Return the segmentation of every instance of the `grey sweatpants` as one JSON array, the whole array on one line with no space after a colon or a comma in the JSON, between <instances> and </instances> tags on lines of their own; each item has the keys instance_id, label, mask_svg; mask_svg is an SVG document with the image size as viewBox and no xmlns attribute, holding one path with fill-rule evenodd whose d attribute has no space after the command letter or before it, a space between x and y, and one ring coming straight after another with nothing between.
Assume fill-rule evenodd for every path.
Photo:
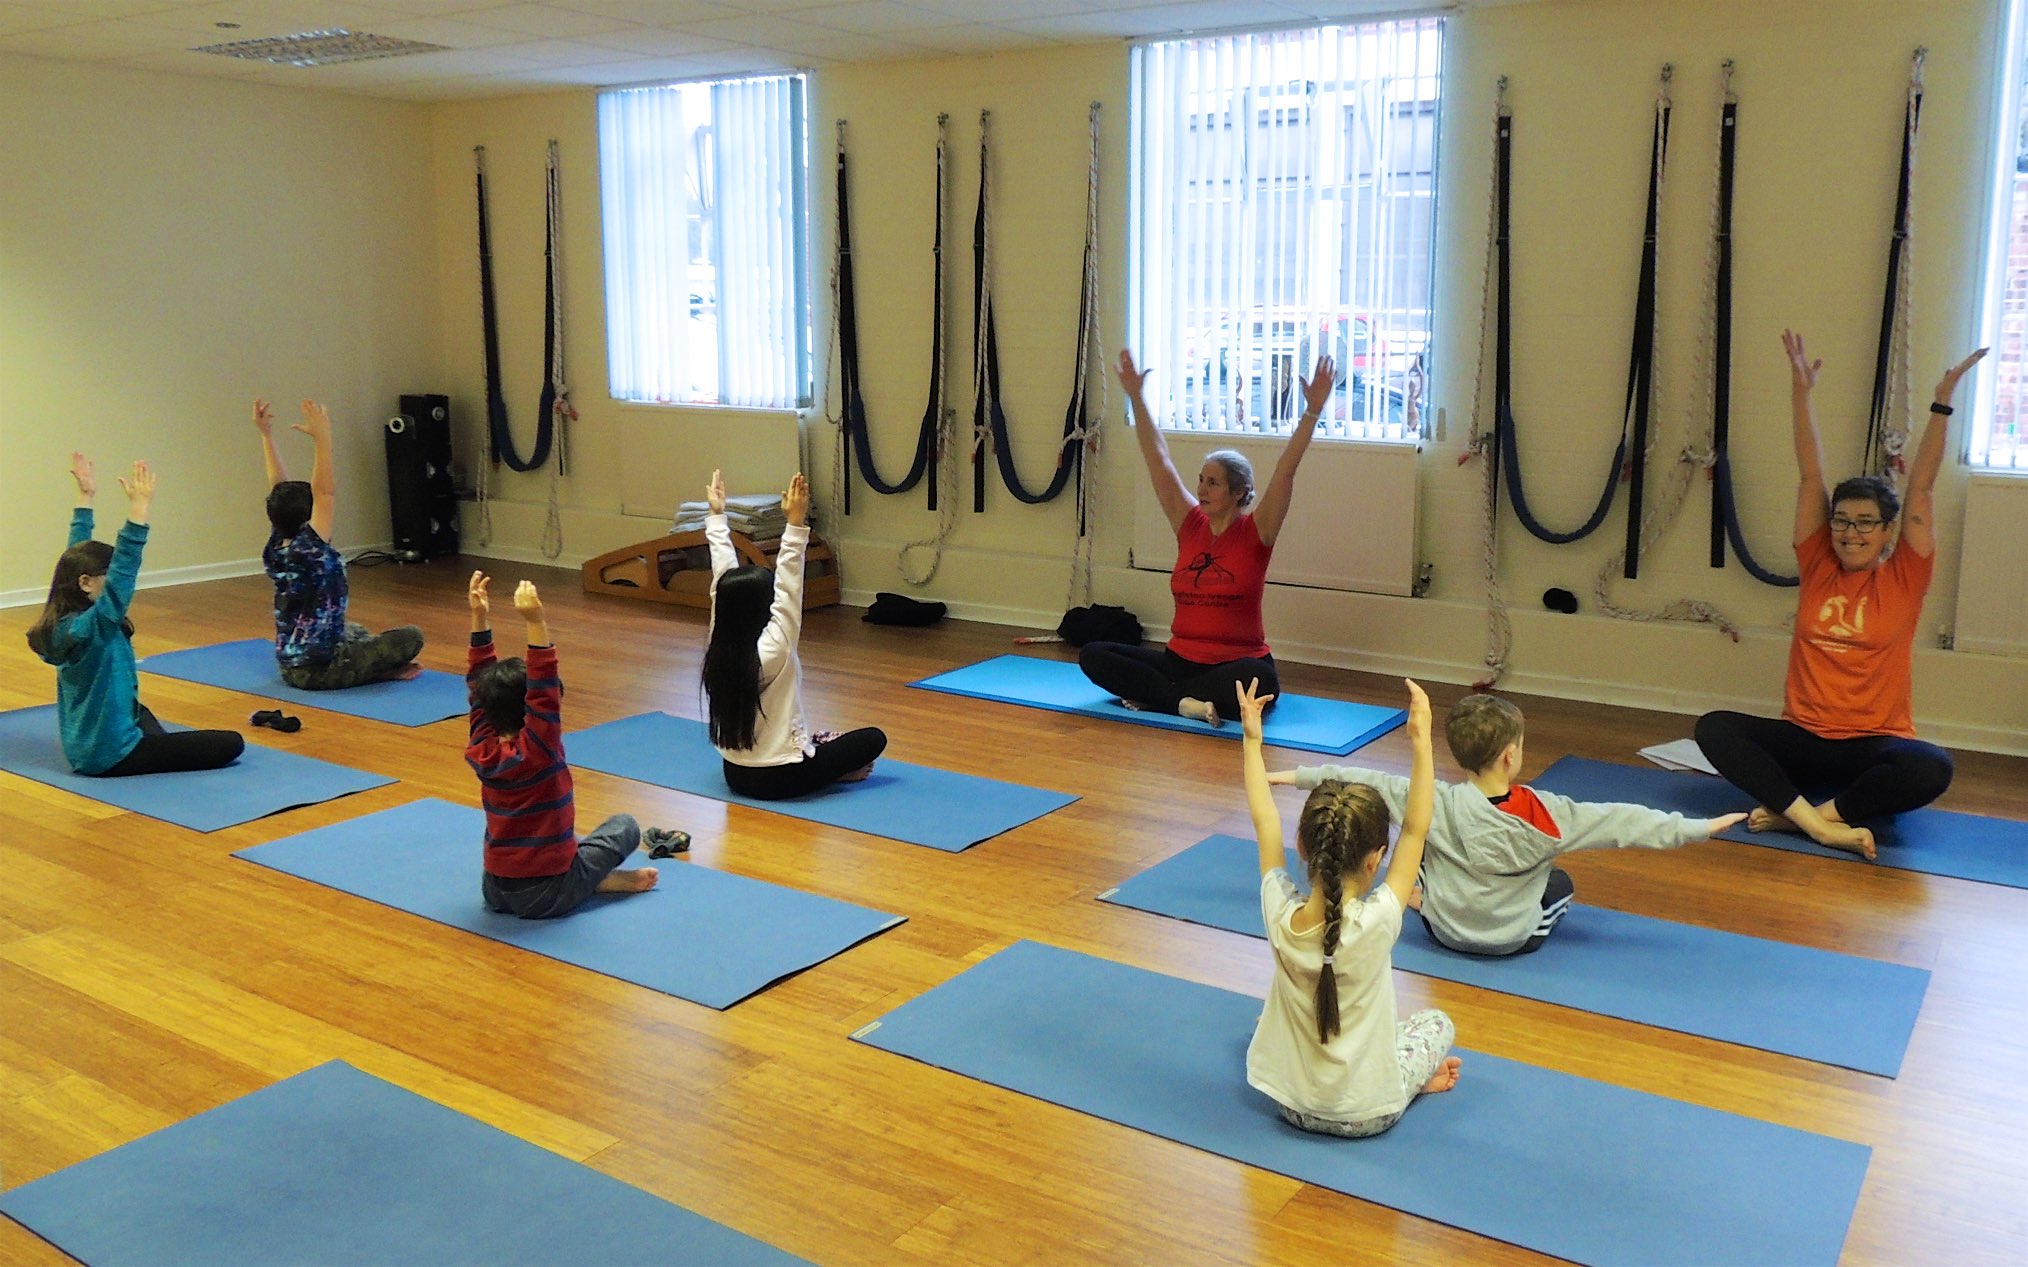
<instances>
[{"instance_id":1,"label":"grey sweatpants","mask_svg":"<svg viewBox=\"0 0 2028 1267\"><path fill-rule=\"evenodd\" d=\"M482 894L490 910L527 919L555 918L568 914L592 895L601 881L639 847L642 832L636 820L628 814L614 815L581 839L570 869L558 875L538 877L500 877L487 873L483 875Z\"/></svg>"},{"instance_id":2,"label":"grey sweatpants","mask_svg":"<svg viewBox=\"0 0 2028 1267\"><path fill-rule=\"evenodd\" d=\"M1398 1023L1396 1052L1404 1092L1410 1103L1435 1074L1450 1050L1455 1038L1454 1025L1444 1012L1431 1009L1418 1012ZM1285 1120L1305 1131L1351 1137L1377 1136L1393 1127L1403 1115L1405 1109L1377 1117L1359 1120L1344 1120L1314 1116L1281 1105L1281 1114Z\"/></svg>"},{"instance_id":3,"label":"grey sweatpants","mask_svg":"<svg viewBox=\"0 0 2028 1267\"><path fill-rule=\"evenodd\" d=\"M280 667L281 678L289 685L304 690L335 690L351 688L380 680L414 660L422 651L424 640L419 628L405 625L373 636L364 626L347 623L345 640L338 645L330 662Z\"/></svg>"}]
</instances>

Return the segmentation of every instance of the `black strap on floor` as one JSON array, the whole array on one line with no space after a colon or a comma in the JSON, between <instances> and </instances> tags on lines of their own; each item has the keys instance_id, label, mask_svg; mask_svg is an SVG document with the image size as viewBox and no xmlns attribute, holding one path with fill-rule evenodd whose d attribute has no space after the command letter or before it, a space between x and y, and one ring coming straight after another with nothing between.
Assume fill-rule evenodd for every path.
<instances>
[{"instance_id":1,"label":"black strap on floor","mask_svg":"<svg viewBox=\"0 0 2028 1267\"><path fill-rule=\"evenodd\" d=\"M1728 91L1722 110L1717 237L1716 316L1714 333L1713 496L1710 545L1710 566L1723 568L1727 539L1748 573L1766 584L1782 587L1798 586L1798 577L1777 574L1760 564L1748 550L1739 521L1728 454L1732 297L1732 213L1735 189L1737 104ZM1728 60L1726 68L1728 84L1732 65Z\"/></svg>"},{"instance_id":2,"label":"black strap on floor","mask_svg":"<svg viewBox=\"0 0 2028 1267\"><path fill-rule=\"evenodd\" d=\"M1505 482L1517 519L1534 538L1553 544L1566 544L1583 539L1601 527L1611 510L1620 481L1626 474L1630 431L1637 409L1641 420L1642 441L1636 452L1644 448L1649 379L1654 357L1655 243L1661 155L1666 115L1658 115L1656 148L1652 153L1646 230L1629 362L1628 388L1618 445L1611 459L1601 493L1587 521L1572 531L1549 529L1533 513L1526 498L1511 396L1510 227L1512 117L1502 112L1496 123L1497 225L1496 237L1498 300L1496 312L1495 462L1505 466ZM1638 518L1633 532L1638 536Z\"/></svg>"},{"instance_id":3,"label":"black strap on floor","mask_svg":"<svg viewBox=\"0 0 2028 1267\"><path fill-rule=\"evenodd\" d=\"M546 383L533 456L524 462L516 451L509 424L507 406L502 388L495 290L492 270L484 146L475 146L478 231L489 445L493 462L504 461L515 471L532 471L542 466L547 460L553 440L554 383ZM555 181L552 175L548 200L549 243L545 318L546 340L553 340L555 303L554 242L557 207ZM546 342L545 372L553 360L554 344Z\"/></svg>"},{"instance_id":4,"label":"black strap on floor","mask_svg":"<svg viewBox=\"0 0 2028 1267\"><path fill-rule=\"evenodd\" d=\"M1884 474L1891 458L1885 443L1890 411L1890 367L1904 260L1908 251L1913 160L1923 93L1918 82L1912 88L1905 111L1899 180L1887 261L1885 287L1877 345L1867 439L1862 469L1873 474Z\"/></svg>"},{"instance_id":5,"label":"black strap on floor","mask_svg":"<svg viewBox=\"0 0 2028 1267\"><path fill-rule=\"evenodd\" d=\"M991 112L982 110L979 196L974 228L974 278L977 301L975 324L980 350L975 372L974 441L973 452L974 512L985 511L986 470L984 448L991 446L1003 483L1019 501L1030 505L1050 502L1063 492L1077 471L1084 451L1078 423L1080 403L1076 398L1067 414L1053 477L1040 492L1029 490L1021 480L1013 459L1006 417L1000 403L1001 380L997 350L997 338L987 266L989 222L989 147L986 126ZM1087 252L1094 246L1087 240Z\"/></svg>"},{"instance_id":6,"label":"black strap on floor","mask_svg":"<svg viewBox=\"0 0 2028 1267\"><path fill-rule=\"evenodd\" d=\"M882 476L875 463L868 417L863 398L856 317L856 285L850 226L848 161L844 143L844 121L839 119L836 164L836 201L837 205L839 362L843 418L848 441L844 450L843 510L851 513L851 464L856 451L861 476L875 492L890 495L908 492L928 477L928 507L936 510L938 493L934 462L939 420L942 412L940 363L944 320L943 253L945 152L941 129L938 141L932 342L929 395L916 440L915 449L908 472L896 481Z\"/></svg>"}]
</instances>

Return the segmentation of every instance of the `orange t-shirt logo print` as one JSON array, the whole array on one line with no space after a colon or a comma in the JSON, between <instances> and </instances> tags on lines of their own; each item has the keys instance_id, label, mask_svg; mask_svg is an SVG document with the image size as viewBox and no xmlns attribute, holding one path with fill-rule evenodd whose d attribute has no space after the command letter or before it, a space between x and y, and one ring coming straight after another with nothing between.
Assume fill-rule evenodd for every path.
<instances>
[{"instance_id":1,"label":"orange t-shirt logo print","mask_svg":"<svg viewBox=\"0 0 2028 1267\"><path fill-rule=\"evenodd\" d=\"M1846 618L1848 605L1852 601L1843 595L1834 595L1827 599L1820 609L1818 616L1820 627L1824 633L1837 638L1856 639L1864 636L1866 597L1862 595L1851 608L1849 624Z\"/></svg>"}]
</instances>

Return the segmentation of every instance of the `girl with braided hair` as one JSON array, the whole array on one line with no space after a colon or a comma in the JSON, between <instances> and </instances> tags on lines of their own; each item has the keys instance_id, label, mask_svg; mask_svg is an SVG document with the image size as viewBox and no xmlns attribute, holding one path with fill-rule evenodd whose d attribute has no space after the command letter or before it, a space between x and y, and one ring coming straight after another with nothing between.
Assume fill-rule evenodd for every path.
<instances>
[{"instance_id":1,"label":"girl with braided hair","mask_svg":"<svg viewBox=\"0 0 2028 1267\"><path fill-rule=\"evenodd\" d=\"M1394 1126L1416 1095L1450 1090L1457 1082L1461 1061L1448 1054L1454 1037L1453 1023L1442 1011L1424 1010L1397 1024L1390 954L1413 894L1435 803L1430 704L1423 690L1411 680L1407 729L1413 748L1411 783L1397 845L1382 882L1376 886L1391 818L1386 801L1366 786L1332 781L1317 786L1306 801L1298 826L1297 850L1309 869L1309 894L1300 895L1286 868L1282 828L1264 765L1261 726L1264 699L1255 680L1238 688L1245 787L1259 847L1262 913L1275 960L1275 977L1247 1053L1247 1081L1276 1102L1285 1120L1305 1131L1355 1137L1378 1135Z\"/></svg>"}]
</instances>

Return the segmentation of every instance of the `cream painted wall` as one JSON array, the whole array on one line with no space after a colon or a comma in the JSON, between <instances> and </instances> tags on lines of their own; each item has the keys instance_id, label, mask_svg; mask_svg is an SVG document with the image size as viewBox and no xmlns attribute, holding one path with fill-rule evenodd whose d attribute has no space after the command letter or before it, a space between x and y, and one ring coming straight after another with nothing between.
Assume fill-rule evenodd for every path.
<instances>
[{"instance_id":1,"label":"cream painted wall","mask_svg":"<svg viewBox=\"0 0 2028 1267\"><path fill-rule=\"evenodd\" d=\"M437 350L438 388L451 396L460 483L486 478L493 531L489 547L471 506L464 519L466 547L501 557L539 560L550 481L548 471L520 474L503 465L485 468L486 400L472 148L485 145L504 400L520 452L533 450L539 399L547 374L543 349L546 142L559 141L566 378L579 419L568 430L569 473L558 485L567 563L663 532L679 501L699 498L714 466L721 466L734 491L777 490L797 464L798 420L792 412L644 406L614 401L607 387L596 93L573 92L437 105L431 121L436 278L444 313Z\"/></svg>"},{"instance_id":2,"label":"cream painted wall","mask_svg":"<svg viewBox=\"0 0 2028 1267\"><path fill-rule=\"evenodd\" d=\"M282 403L285 425L305 395L325 400L337 425L343 499L335 529L341 547L385 542L389 536L380 426L400 394L427 380L439 327L430 244L428 120L424 108L351 97L0 55L0 300L0 601L41 601L74 496L65 471L73 447L98 461L100 536L117 529L125 506L112 474L138 456L154 463L161 479L143 584L256 570L267 527L261 505L266 486L247 406L256 393ZM291 432L284 454L298 478L308 478L309 442Z\"/></svg>"},{"instance_id":3,"label":"cream painted wall","mask_svg":"<svg viewBox=\"0 0 2028 1267\"><path fill-rule=\"evenodd\" d=\"M1662 7L1637 0L1543 0L1469 10L1452 20L1440 233L1440 364L1432 393L1445 427L1424 455L1421 553L1437 570L1430 598L1410 600L1275 587L1266 611L1283 658L1467 681L1480 675L1485 623L1477 524L1478 468L1459 466L1474 396L1494 77L1506 73L1517 121L1515 209L1516 403L1533 504L1551 522L1570 523L1592 504L1617 428L1643 200L1649 106L1661 62L1677 64L1675 154L1664 214L1658 464L1680 446L1692 392L1722 59L1736 58L1741 103L1732 448L1749 536L1762 560L1784 568L1793 483L1780 329L1803 329L1826 364L1818 401L1832 464L1858 465L1908 58L1917 43L1931 49L1917 197L1913 344L1919 396L1973 334L1981 189L1986 140L1995 0L1728 0ZM1087 102L1103 102L1102 262L1107 340L1121 340L1125 299L1127 49L1101 44L984 57L824 69L813 77L812 127L820 345L827 330L832 120L850 119L864 368L878 451L890 470L907 455L926 389L932 161L936 112L952 114L951 396L969 419L970 220L977 180L978 110L994 110L996 284L1007 408L1030 480L1041 477L1069 389L1083 200ZM582 415L564 494L567 561L657 533L670 507L718 463L740 487L775 487L796 443L784 419L616 406L604 396L594 95L577 93L434 109L445 381L473 438L482 392L470 199L470 145L488 143L510 399L525 445L541 377L541 160L548 136L564 140L571 370ZM1679 524L1614 597L1631 606L1691 595L1716 603L1748 630L1739 645L1706 628L1631 624L1593 615L1592 580L1617 542L1619 518L1592 542L1550 548L1504 520L1499 559L1517 634L1505 684L1517 689L1681 710L1728 706L1770 709L1779 696L1794 595L1703 564L1708 494L1700 481ZM983 517L969 512L960 520L930 594L975 617L1051 625L1063 609L1074 523L1068 502L1031 509L995 488ZM1936 651L1961 578L1955 536L1964 480L1949 470L1939 493L1945 543L1917 654L1917 717L1926 734L1952 744L2028 752L2028 661ZM1133 483L1144 478L1114 391L1099 497L1098 598L1130 604L1158 628L1168 613L1165 576L1127 569ZM849 594L902 588L897 547L935 527L919 495L877 499L860 489L838 541ZM533 475L496 479L495 553L535 556L547 481ZM820 495L831 491L831 431L819 417L807 428ZM1586 612L1553 616L1538 601L1549 586L1575 589Z\"/></svg>"}]
</instances>

